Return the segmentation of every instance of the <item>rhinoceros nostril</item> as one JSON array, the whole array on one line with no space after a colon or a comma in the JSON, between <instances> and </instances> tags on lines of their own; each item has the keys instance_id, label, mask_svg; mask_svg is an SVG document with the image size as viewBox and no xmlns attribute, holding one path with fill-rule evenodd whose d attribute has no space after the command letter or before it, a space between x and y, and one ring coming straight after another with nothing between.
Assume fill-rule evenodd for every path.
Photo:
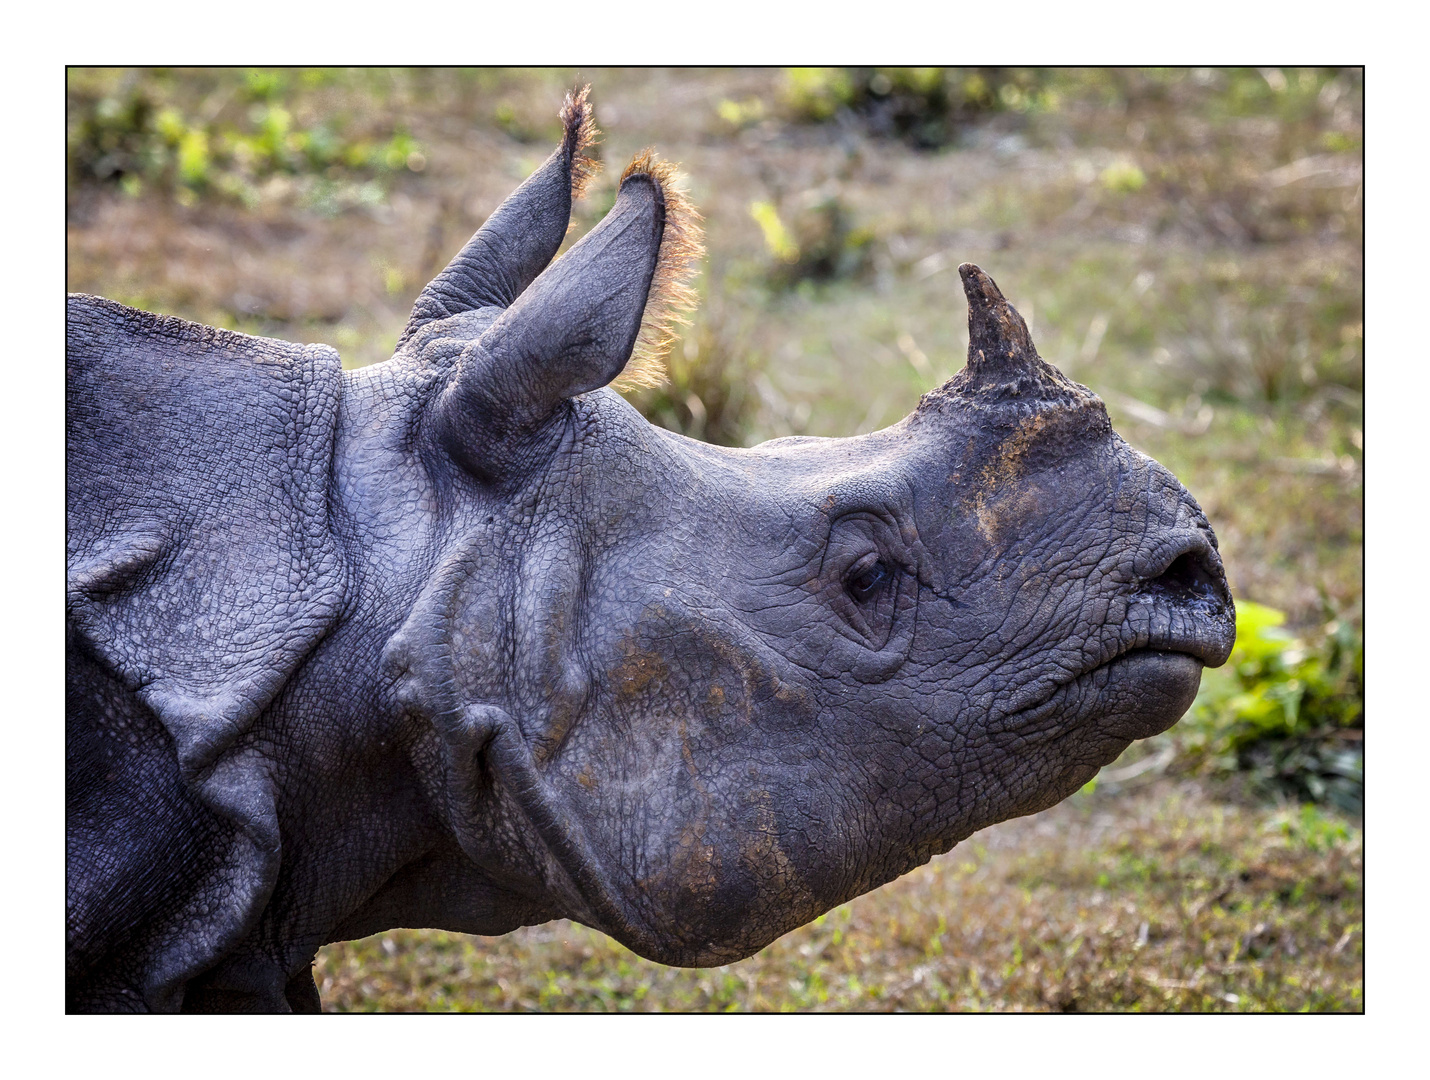
<instances>
[{"instance_id":1,"label":"rhinoceros nostril","mask_svg":"<svg viewBox=\"0 0 1430 1080\"><path fill-rule=\"evenodd\" d=\"M1177 599L1206 598L1216 598L1218 591L1218 576L1208 564L1203 554L1196 551L1187 551L1176 557L1166 569L1147 584L1148 590L1161 592Z\"/></svg>"}]
</instances>

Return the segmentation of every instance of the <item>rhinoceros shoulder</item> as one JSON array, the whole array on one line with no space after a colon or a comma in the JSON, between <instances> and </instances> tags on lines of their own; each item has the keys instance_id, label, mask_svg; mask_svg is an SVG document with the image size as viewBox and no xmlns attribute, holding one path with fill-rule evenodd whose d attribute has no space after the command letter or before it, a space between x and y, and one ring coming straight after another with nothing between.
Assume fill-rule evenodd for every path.
<instances>
[{"instance_id":1,"label":"rhinoceros shoulder","mask_svg":"<svg viewBox=\"0 0 1430 1080\"><path fill-rule=\"evenodd\" d=\"M71 296L67 308L67 612L70 647L103 664L121 689L151 710L168 733L182 783L229 831L233 851L218 863L229 885L194 882L195 890L225 896L224 928L205 937L216 956L242 935L265 900L277 871L277 830L267 768L244 736L337 619L344 596L344 562L329 523L328 490L342 381L340 361L333 349L245 335L130 308L98 297ZM144 986L152 1007L165 1007L177 966L155 962L165 986ZM126 874L123 858L103 863L110 873ZM186 957L179 970L202 966L207 957Z\"/></svg>"}]
</instances>

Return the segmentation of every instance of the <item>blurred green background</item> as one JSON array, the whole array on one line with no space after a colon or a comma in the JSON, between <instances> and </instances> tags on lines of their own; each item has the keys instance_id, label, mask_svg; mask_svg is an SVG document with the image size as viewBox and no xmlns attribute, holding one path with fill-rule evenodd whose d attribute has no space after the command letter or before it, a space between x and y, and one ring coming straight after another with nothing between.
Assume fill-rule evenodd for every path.
<instances>
[{"instance_id":1,"label":"blurred green background","mask_svg":"<svg viewBox=\"0 0 1430 1080\"><path fill-rule=\"evenodd\" d=\"M1237 651L1174 730L1134 747L1081 794L1042 815L994 827L912 874L725 968L689 972L650 965L597 933L562 921L491 940L404 930L323 949L317 975L327 1009L791 1009L1333 1010L1361 1008L1363 261L1360 69L807 68L738 70L71 69L68 78L68 287L242 331L335 345L349 367L387 359L418 290L557 142L563 89L590 82L606 168L575 211L574 241L609 209L623 164L646 144L680 163L708 234L699 310L671 355L669 384L629 395L655 424L735 446L787 434L850 435L891 424L962 365L967 339L957 263L979 262L1023 313L1045 358L1104 397L1119 433L1181 477L1216 528L1239 610Z\"/></svg>"}]
</instances>

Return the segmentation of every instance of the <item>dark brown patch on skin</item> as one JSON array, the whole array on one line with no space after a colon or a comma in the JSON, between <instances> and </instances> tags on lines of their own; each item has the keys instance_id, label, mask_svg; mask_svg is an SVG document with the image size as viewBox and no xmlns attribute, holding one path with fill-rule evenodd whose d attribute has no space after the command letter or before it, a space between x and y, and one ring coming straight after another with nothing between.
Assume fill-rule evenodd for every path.
<instances>
[{"instance_id":1,"label":"dark brown patch on skin","mask_svg":"<svg viewBox=\"0 0 1430 1080\"><path fill-rule=\"evenodd\" d=\"M755 828L744 835L740 845L740 864L745 873L761 883L759 895L747 917L752 925L783 922L775 911L785 912L789 910L808 911L811 919L823 909L805 883L801 874L789 858L780 842L778 824L770 791L762 788L750 792L746 799L756 807Z\"/></svg>"},{"instance_id":2,"label":"dark brown patch on skin","mask_svg":"<svg viewBox=\"0 0 1430 1080\"><path fill-rule=\"evenodd\" d=\"M997 454L983 469L979 477L979 485L973 497L973 512L985 540L992 544L998 543L1005 526L1024 520L1037 511L1036 501L1030 502L1017 484L1022 478L1022 466L1032 444L1048 426L1048 419L1044 413L1035 413L1023 420L1015 431L1000 446Z\"/></svg>"},{"instance_id":3,"label":"dark brown patch on skin","mask_svg":"<svg viewBox=\"0 0 1430 1080\"><path fill-rule=\"evenodd\" d=\"M656 652L637 648L630 640L620 643L625 657L608 673L622 698L633 698L639 695L653 682L665 681L669 673L663 658Z\"/></svg>"},{"instance_id":4,"label":"dark brown patch on skin","mask_svg":"<svg viewBox=\"0 0 1430 1080\"><path fill-rule=\"evenodd\" d=\"M697 899L704 899L716 890L720 867L718 855L714 846L704 842L705 825L703 821L688 824L682 828L671 857L669 876L665 880L669 881L677 891L688 891Z\"/></svg>"}]
</instances>

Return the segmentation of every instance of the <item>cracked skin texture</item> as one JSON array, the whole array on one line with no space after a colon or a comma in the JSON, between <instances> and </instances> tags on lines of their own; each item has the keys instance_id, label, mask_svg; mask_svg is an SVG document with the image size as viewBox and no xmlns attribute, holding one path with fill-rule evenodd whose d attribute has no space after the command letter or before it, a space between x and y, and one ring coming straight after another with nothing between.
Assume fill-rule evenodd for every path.
<instances>
[{"instance_id":1,"label":"cracked skin texture","mask_svg":"<svg viewBox=\"0 0 1430 1080\"><path fill-rule=\"evenodd\" d=\"M70 1010L315 1011L310 964L320 945L401 925L489 934L571 916L664 963L707 966L737 960L833 906L899 876L990 823L1045 808L1074 791L1129 743L1172 725L1193 699L1202 665L1222 663L1231 647L1233 611L1210 526L1176 478L1117 438L1098 399L1039 359L1020 317L976 266L961 268L970 307L970 364L893 428L852 439L783 439L745 450L710 447L652 427L605 385L620 374L670 266L668 172L635 169L603 223L544 272L564 235L590 119L578 97L565 109L568 137L423 296L391 362L344 374L329 351L219 332L83 296L70 299L68 695L69 915L67 1003Z\"/></svg>"}]
</instances>

